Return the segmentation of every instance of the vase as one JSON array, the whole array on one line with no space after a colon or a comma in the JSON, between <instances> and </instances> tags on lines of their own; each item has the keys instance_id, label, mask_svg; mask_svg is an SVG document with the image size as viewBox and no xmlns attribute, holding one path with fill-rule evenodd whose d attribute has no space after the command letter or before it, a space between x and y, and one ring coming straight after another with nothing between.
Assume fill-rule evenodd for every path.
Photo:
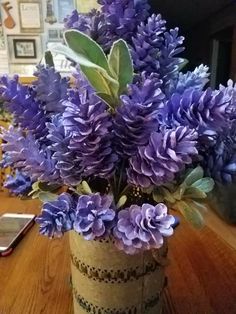
<instances>
[{"instance_id":1,"label":"vase","mask_svg":"<svg viewBox=\"0 0 236 314\"><path fill-rule=\"evenodd\" d=\"M236 223L236 184L231 184L223 185L219 183L216 183L213 191L209 197L209 200L212 208L216 211L219 216L229 223Z\"/></svg>"},{"instance_id":2,"label":"vase","mask_svg":"<svg viewBox=\"0 0 236 314\"><path fill-rule=\"evenodd\" d=\"M158 314L162 312L162 307L163 291L166 284L165 271L165 264L167 252L167 243L160 249L155 251L154 255L150 250L136 255L128 255L116 248L113 239L109 238L95 241L86 241L77 233L73 231L70 234L71 262L73 299L74 305L74 314L90 313L97 314Z\"/></svg>"}]
</instances>

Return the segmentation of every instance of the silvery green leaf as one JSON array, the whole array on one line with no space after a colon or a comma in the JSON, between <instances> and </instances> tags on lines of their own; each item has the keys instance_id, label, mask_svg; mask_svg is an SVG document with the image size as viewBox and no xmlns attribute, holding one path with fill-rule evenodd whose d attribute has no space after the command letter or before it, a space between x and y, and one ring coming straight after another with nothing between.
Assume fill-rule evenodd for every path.
<instances>
[{"instance_id":1,"label":"silvery green leaf","mask_svg":"<svg viewBox=\"0 0 236 314\"><path fill-rule=\"evenodd\" d=\"M188 187L185 192L184 196L185 198L194 199L204 199L208 196L207 195L205 192L198 188L193 186L189 187Z\"/></svg>"},{"instance_id":2,"label":"silvery green leaf","mask_svg":"<svg viewBox=\"0 0 236 314\"><path fill-rule=\"evenodd\" d=\"M115 103L117 106L118 102L119 101L115 101L115 100L111 95L99 92L98 91L97 95L100 99L104 101L107 105L113 108L115 107Z\"/></svg>"},{"instance_id":3,"label":"silvery green leaf","mask_svg":"<svg viewBox=\"0 0 236 314\"><path fill-rule=\"evenodd\" d=\"M176 200L167 188L161 187L160 188L162 195L164 195L165 200L172 204L176 202Z\"/></svg>"},{"instance_id":4,"label":"silvery green leaf","mask_svg":"<svg viewBox=\"0 0 236 314\"><path fill-rule=\"evenodd\" d=\"M51 50L53 53L58 54L64 55L66 57L77 64L81 64L87 67L103 69L104 71L104 69L92 62L83 56L76 53L70 48L62 44L59 44L52 47Z\"/></svg>"},{"instance_id":5,"label":"silvery green leaf","mask_svg":"<svg viewBox=\"0 0 236 314\"><path fill-rule=\"evenodd\" d=\"M198 201L192 200L191 201L192 207L197 209L205 213L206 212L208 211L208 205L206 203Z\"/></svg>"},{"instance_id":6,"label":"silvery green leaf","mask_svg":"<svg viewBox=\"0 0 236 314\"><path fill-rule=\"evenodd\" d=\"M39 182L38 185L39 189L42 191L50 192L58 190L60 187L60 185L52 184L44 182Z\"/></svg>"},{"instance_id":7,"label":"silvery green leaf","mask_svg":"<svg viewBox=\"0 0 236 314\"><path fill-rule=\"evenodd\" d=\"M204 221L203 217L199 211L191 206L191 203L181 201L176 204L178 209L187 221L191 223L194 227L199 228L203 227L204 225Z\"/></svg>"},{"instance_id":8,"label":"silvery green leaf","mask_svg":"<svg viewBox=\"0 0 236 314\"><path fill-rule=\"evenodd\" d=\"M49 202L53 201L57 199L58 195L48 192L39 192L38 195L39 200L43 202L43 203L48 202Z\"/></svg>"},{"instance_id":9,"label":"silvery green leaf","mask_svg":"<svg viewBox=\"0 0 236 314\"><path fill-rule=\"evenodd\" d=\"M164 197L158 190L154 190L152 194L153 200L157 203L159 203L164 202L165 198Z\"/></svg>"},{"instance_id":10,"label":"silvery green leaf","mask_svg":"<svg viewBox=\"0 0 236 314\"><path fill-rule=\"evenodd\" d=\"M92 191L89 185L86 181L82 181L82 183L81 184L83 189L86 194L92 194Z\"/></svg>"},{"instance_id":11,"label":"silvery green leaf","mask_svg":"<svg viewBox=\"0 0 236 314\"><path fill-rule=\"evenodd\" d=\"M102 70L104 69L87 67L83 65L80 66L80 67L82 71L87 78L90 83L94 88L96 91L102 95L109 95L109 99L114 103L114 99L118 99L118 96L119 86L118 82L109 76L106 71Z\"/></svg>"},{"instance_id":12,"label":"silvery green leaf","mask_svg":"<svg viewBox=\"0 0 236 314\"><path fill-rule=\"evenodd\" d=\"M186 177L184 181L184 182L187 186L191 186L193 183L202 178L203 178L204 172L202 168L202 167L199 166L189 172Z\"/></svg>"},{"instance_id":13,"label":"silvery green leaf","mask_svg":"<svg viewBox=\"0 0 236 314\"><path fill-rule=\"evenodd\" d=\"M211 192L213 190L214 186L214 184L215 184L213 179L206 177L208 178L203 178L197 181L192 184L192 187L196 188L206 193Z\"/></svg>"},{"instance_id":14,"label":"silvery green leaf","mask_svg":"<svg viewBox=\"0 0 236 314\"><path fill-rule=\"evenodd\" d=\"M132 83L133 79L133 72L134 72L132 60L129 50L128 46L124 40L120 39L114 43L111 49L108 59L109 66L111 70L111 72L114 77L119 83L119 94L121 94L126 91L127 87L128 84Z\"/></svg>"},{"instance_id":15,"label":"silvery green leaf","mask_svg":"<svg viewBox=\"0 0 236 314\"><path fill-rule=\"evenodd\" d=\"M118 209L124 206L127 201L127 197L128 196L124 195L122 196L121 196L117 204L117 209Z\"/></svg>"},{"instance_id":16,"label":"silvery green leaf","mask_svg":"<svg viewBox=\"0 0 236 314\"><path fill-rule=\"evenodd\" d=\"M176 201L177 199L178 201L182 199L185 192L187 186L186 186L185 182L181 184L176 191L172 194Z\"/></svg>"},{"instance_id":17,"label":"silvery green leaf","mask_svg":"<svg viewBox=\"0 0 236 314\"><path fill-rule=\"evenodd\" d=\"M54 62L53 57L51 51L46 51L45 54L45 61L46 65L48 65L50 67L54 67Z\"/></svg>"},{"instance_id":18,"label":"silvery green leaf","mask_svg":"<svg viewBox=\"0 0 236 314\"><path fill-rule=\"evenodd\" d=\"M189 60L185 58L179 58L180 62L179 67L178 65L178 70L181 71L182 71L182 70L189 62Z\"/></svg>"},{"instance_id":19,"label":"silvery green leaf","mask_svg":"<svg viewBox=\"0 0 236 314\"><path fill-rule=\"evenodd\" d=\"M69 47L78 55L88 60L92 63L102 68L109 73L110 71L107 59L105 54L103 50L95 41L85 34L77 30L67 30L64 34L64 38L67 45Z\"/></svg>"}]
</instances>

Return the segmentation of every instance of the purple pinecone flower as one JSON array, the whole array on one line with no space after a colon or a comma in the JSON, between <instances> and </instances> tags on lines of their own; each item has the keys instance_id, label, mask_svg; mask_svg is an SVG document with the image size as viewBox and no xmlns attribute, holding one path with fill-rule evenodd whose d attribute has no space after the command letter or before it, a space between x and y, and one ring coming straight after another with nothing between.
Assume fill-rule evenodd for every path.
<instances>
[{"instance_id":1,"label":"purple pinecone flower","mask_svg":"<svg viewBox=\"0 0 236 314\"><path fill-rule=\"evenodd\" d=\"M227 86L220 85L219 90L224 93L225 96L230 97L231 101L231 103L227 111L229 113L230 117L230 119L235 120L236 116L236 85L232 80L228 80L227 85Z\"/></svg>"},{"instance_id":2,"label":"purple pinecone flower","mask_svg":"<svg viewBox=\"0 0 236 314\"><path fill-rule=\"evenodd\" d=\"M36 222L40 225L39 229L41 234L47 236L51 238L56 237L61 237L64 233L73 229L73 225L75 218L76 202L74 198L70 195L66 193L62 193L64 194L59 195L57 199L54 201L44 203L41 214L36 218Z\"/></svg>"},{"instance_id":3,"label":"purple pinecone flower","mask_svg":"<svg viewBox=\"0 0 236 314\"><path fill-rule=\"evenodd\" d=\"M192 130L187 127L177 127L176 129L164 130L161 132L153 132L150 137L148 145L139 148L137 155L129 159L129 167L127 172L128 176L128 183L141 187L148 188L154 185L159 186L173 181L176 174L183 170L185 166L192 163L192 156L199 154L196 148L198 133Z\"/></svg>"},{"instance_id":4,"label":"purple pinecone flower","mask_svg":"<svg viewBox=\"0 0 236 314\"><path fill-rule=\"evenodd\" d=\"M100 193L95 193L97 194L85 195L80 196L78 202L76 210L76 215L74 225L74 230L83 235L86 240L92 240L97 239L103 237L109 233L113 224L115 217L115 211L111 208L113 200L112 196L107 195L101 196Z\"/></svg>"},{"instance_id":5,"label":"purple pinecone flower","mask_svg":"<svg viewBox=\"0 0 236 314\"><path fill-rule=\"evenodd\" d=\"M4 183L4 187L10 191L13 194L17 196L21 196L28 195L28 194L30 191L33 183L30 178L23 173L17 170L15 175L8 175L5 182Z\"/></svg>"},{"instance_id":6,"label":"purple pinecone flower","mask_svg":"<svg viewBox=\"0 0 236 314\"><path fill-rule=\"evenodd\" d=\"M159 125L158 122L158 112L163 105L165 96L161 91L159 87L161 82L157 79L154 79L150 78L145 79L140 83L130 85L129 90L129 95L125 95L121 96L121 105L118 107L114 121L114 130L116 137L116 149L120 156L127 158L134 155L137 151L139 146L147 145L150 134L154 131L158 130Z\"/></svg>"},{"instance_id":7,"label":"purple pinecone flower","mask_svg":"<svg viewBox=\"0 0 236 314\"><path fill-rule=\"evenodd\" d=\"M155 249L159 249L163 245L164 241L163 237L167 237L173 235L173 230L172 226L175 221L174 217L167 214L167 207L163 204L160 203L155 206L148 204L143 204L142 207L136 205L132 205L131 207L121 211L118 214L118 219L117 226L113 230L113 234L115 238L117 248L124 251L128 254L135 254L145 250Z\"/></svg>"},{"instance_id":8,"label":"purple pinecone flower","mask_svg":"<svg viewBox=\"0 0 236 314\"><path fill-rule=\"evenodd\" d=\"M221 130L229 125L229 121L227 111L229 107L232 99L221 91L212 91L209 87L206 91L188 90L183 93L183 95L177 94L173 94L163 109L163 113L162 114L164 123L171 127L180 126L188 126L197 130L200 136L209 133L213 134L213 133Z\"/></svg>"},{"instance_id":9,"label":"purple pinecone flower","mask_svg":"<svg viewBox=\"0 0 236 314\"><path fill-rule=\"evenodd\" d=\"M81 168L85 177L92 176L103 178L109 178L114 172L118 158L113 149L112 144L113 137L111 116L108 112L106 106L96 95L85 90L82 94L78 93L76 104L69 101L64 103L65 107L65 111L63 115L63 124L65 128L65 132L71 136L69 148L72 151L76 152L77 160L80 161Z\"/></svg>"},{"instance_id":10,"label":"purple pinecone flower","mask_svg":"<svg viewBox=\"0 0 236 314\"><path fill-rule=\"evenodd\" d=\"M50 67L42 65L37 65L37 71L33 74L37 77L37 81L33 82L36 95L36 99L40 101L42 105L46 112L53 114L63 112L64 109L62 105L63 100L67 100L67 91L69 87L68 78L62 78L59 72L56 71L54 67Z\"/></svg>"},{"instance_id":11,"label":"purple pinecone flower","mask_svg":"<svg viewBox=\"0 0 236 314\"><path fill-rule=\"evenodd\" d=\"M45 145L43 148L31 133L24 133L21 128L16 129L12 126L7 130L3 130L3 134L1 136L4 142L2 145L3 155L2 166L6 167L10 166L20 170L30 177L32 181L37 181L56 182L60 181L59 172L55 168L55 163L52 159L52 153Z\"/></svg>"},{"instance_id":12,"label":"purple pinecone flower","mask_svg":"<svg viewBox=\"0 0 236 314\"><path fill-rule=\"evenodd\" d=\"M202 165L206 172L206 174L213 178L216 181L225 184L236 183L236 126L235 121L230 129L225 129L224 132L219 135L214 145L210 148L203 154L203 158Z\"/></svg>"},{"instance_id":13,"label":"purple pinecone flower","mask_svg":"<svg viewBox=\"0 0 236 314\"><path fill-rule=\"evenodd\" d=\"M1 99L3 100L6 110L13 114L14 122L21 127L30 131L34 134L36 138L43 138L46 133L45 122L46 124L46 118L45 113L42 107L40 102L36 100L35 93L31 87L22 85L19 82L19 77L15 76L11 79L6 76L0 77L0 89Z\"/></svg>"},{"instance_id":14,"label":"purple pinecone flower","mask_svg":"<svg viewBox=\"0 0 236 314\"><path fill-rule=\"evenodd\" d=\"M148 4L147 0L138 1L134 0L98 0L98 3L101 4L101 9L105 16L105 21L108 26L108 35L115 40L121 38L129 42L134 33L137 29L137 26L148 17L149 13L150 6Z\"/></svg>"},{"instance_id":15,"label":"purple pinecone flower","mask_svg":"<svg viewBox=\"0 0 236 314\"><path fill-rule=\"evenodd\" d=\"M80 31L86 34L94 40L103 47L104 51L110 48L112 43L112 39L111 35L108 35L108 30L109 26L107 24L105 19L105 15L99 11L95 9L94 9L90 12L86 14L80 13L76 10L73 11L72 14L67 16L64 20L64 26L66 30L71 29L75 29Z\"/></svg>"},{"instance_id":16,"label":"purple pinecone flower","mask_svg":"<svg viewBox=\"0 0 236 314\"><path fill-rule=\"evenodd\" d=\"M171 95L171 94L176 93L182 94L187 90L199 90L201 91L209 81L209 77L210 75L209 71L209 67L203 65L199 65L201 66L195 68L194 72L189 71L185 73L180 72L177 79L172 81L171 84L170 89L168 93Z\"/></svg>"},{"instance_id":17,"label":"purple pinecone flower","mask_svg":"<svg viewBox=\"0 0 236 314\"><path fill-rule=\"evenodd\" d=\"M146 23L142 23L138 26L137 35L133 38L133 42L131 46L131 52L134 63L135 72L145 71L149 74L153 73L158 73L160 78L163 82L165 88L170 84L170 80L175 78L178 74L178 67L182 60L176 56L184 50L182 46L184 38L178 35L178 28L172 29L168 31L166 28L166 21L162 19L161 15L157 15L153 14Z\"/></svg>"},{"instance_id":18,"label":"purple pinecone flower","mask_svg":"<svg viewBox=\"0 0 236 314\"><path fill-rule=\"evenodd\" d=\"M49 132L47 138L51 141L50 149L53 153L51 158L56 161L55 167L60 171L60 175L64 183L70 185L76 185L80 183L82 175L82 171L80 163L77 159L76 153L69 149L70 141L71 137L67 134L66 135L65 129L63 125L63 121L62 116L57 115L52 118L52 122L47 124Z\"/></svg>"}]
</instances>

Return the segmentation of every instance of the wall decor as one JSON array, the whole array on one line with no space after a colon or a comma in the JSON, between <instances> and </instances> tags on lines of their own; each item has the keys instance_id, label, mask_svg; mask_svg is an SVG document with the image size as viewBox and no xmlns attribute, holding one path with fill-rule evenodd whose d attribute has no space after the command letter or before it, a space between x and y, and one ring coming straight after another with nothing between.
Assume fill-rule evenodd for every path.
<instances>
[{"instance_id":1,"label":"wall decor","mask_svg":"<svg viewBox=\"0 0 236 314\"><path fill-rule=\"evenodd\" d=\"M95 9L99 9L100 5L97 2L97 0L76 0L76 6L79 12L83 13L87 13L88 12L92 9L95 8Z\"/></svg>"},{"instance_id":2,"label":"wall decor","mask_svg":"<svg viewBox=\"0 0 236 314\"><path fill-rule=\"evenodd\" d=\"M54 14L54 3L52 1L54 0L47 0L47 11L46 15L45 22L51 24L51 25L57 22L57 19L55 15Z\"/></svg>"},{"instance_id":3,"label":"wall decor","mask_svg":"<svg viewBox=\"0 0 236 314\"><path fill-rule=\"evenodd\" d=\"M0 50L5 50L5 40L4 29L2 24L1 9L0 12Z\"/></svg>"},{"instance_id":4,"label":"wall decor","mask_svg":"<svg viewBox=\"0 0 236 314\"><path fill-rule=\"evenodd\" d=\"M30 33L43 32L42 13L42 4L40 0L19 0L19 10L20 20L21 32L26 33Z\"/></svg>"},{"instance_id":5,"label":"wall decor","mask_svg":"<svg viewBox=\"0 0 236 314\"><path fill-rule=\"evenodd\" d=\"M7 16L5 20L4 19L4 24L6 28L11 29L13 29L15 26L16 25L14 20L12 16L9 11L13 8L10 4L10 1L5 1L7 2L2 3L3 10L4 10Z\"/></svg>"},{"instance_id":6,"label":"wall decor","mask_svg":"<svg viewBox=\"0 0 236 314\"><path fill-rule=\"evenodd\" d=\"M64 19L67 15L71 14L71 13L74 9L75 8L75 4L74 0L57 0L56 3L55 10L57 14L58 20L59 23L63 23Z\"/></svg>"},{"instance_id":7,"label":"wall decor","mask_svg":"<svg viewBox=\"0 0 236 314\"><path fill-rule=\"evenodd\" d=\"M52 29L48 29L48 42L62 42L62 38L64 37L61 37L63 33L63 30L62 29L54 28L50 28Z\"/></svg>"},{"instance_id":8,"label":"wall decor","mask_svg":"<svg viewBox=\"0 0 236 314\"><path fill-rule=\"evenodd\" d=\"M36 43L34 39L21 39L17 38L19 39L13 39L14 54L16 59L27 58L25 59L32 58L36 58Z\"/></svg>"},{"instance_id":9,"label":"wall decor","mask_svg":"<svg viewBox=\"0 0 236 314\"><path fill-rule=\"evenodd\" d=\"M30 63L35 64L39 62L42 57L42 48L41 37L39 36L8 36L8 48L10 63Z\"/></svg>"}]
</instances>

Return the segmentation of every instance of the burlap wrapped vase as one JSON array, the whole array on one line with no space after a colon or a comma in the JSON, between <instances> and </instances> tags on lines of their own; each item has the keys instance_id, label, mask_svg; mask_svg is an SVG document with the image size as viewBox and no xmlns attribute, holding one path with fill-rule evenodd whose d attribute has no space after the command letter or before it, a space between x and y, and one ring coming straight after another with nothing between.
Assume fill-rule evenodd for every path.
<instances>
[{"instance_id":1,"label":"burlap wrapped vase","mask_svg":"<svg viewBox=\"0 0 236 314\"><path fill-rule=\"evenodd\" d=\"M166 243L159 251L156 251L154 259L152 252L148 251L137 255L128 255L123 252L117 250L111 238L98 241L85 241L77 232L70 232L71 259L72 275L72 283L74 306L74 314L81 314L85 313L102 314L159 314L162 310L162 299L165 282L164 261L167 254L167 247Z\"/></svg>"}]
</instances>

